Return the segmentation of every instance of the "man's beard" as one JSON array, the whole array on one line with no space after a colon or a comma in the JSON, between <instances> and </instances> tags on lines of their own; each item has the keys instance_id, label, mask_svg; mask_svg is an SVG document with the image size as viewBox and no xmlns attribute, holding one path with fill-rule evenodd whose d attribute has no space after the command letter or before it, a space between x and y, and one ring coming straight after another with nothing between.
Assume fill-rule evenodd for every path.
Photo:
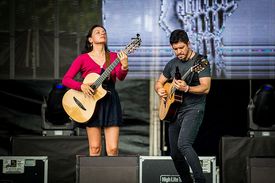
<instances>
[{"instance_id":1,"label":"man's beard","mask_svg":"<svg viewBox=\"0 0 275 183\"><path fill-rule=\"evenodd\" d=\"M178 56L179 60L183 61L187 61L186 57L183 57L179 58Z\"/></svg>"}]
</instances>

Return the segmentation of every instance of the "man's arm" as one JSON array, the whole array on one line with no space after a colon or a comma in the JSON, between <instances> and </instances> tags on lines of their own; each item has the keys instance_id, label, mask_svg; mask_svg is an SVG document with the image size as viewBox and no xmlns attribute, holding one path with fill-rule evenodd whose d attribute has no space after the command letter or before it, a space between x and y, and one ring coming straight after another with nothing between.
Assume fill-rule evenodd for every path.
<instances>
[{"instance_id":1,"label":"man's arm","mask_svg":"<svg viewBox=\"0 0 275 183\"><path fill-rule=\"evenodd\" d=\"M167 94L164 88L164 85L167 80L167 79L162 73L157 81L156 80L155 86L155 90L158 95L163 98L167 97Z\"/></svg>"},{"instance_id":2,"label":"man's arm","mask_svg":"<svg viewBox=\"0 0 275 183\"><path fill-rule=\"evenodd\" d=\"M210 90L211 84L211 77L203 77L199 79L200 83L200 85L196 86L189 86L189 90L188 91L189 93L200 94L208 94Z\"/></svg>"}]
</instances>

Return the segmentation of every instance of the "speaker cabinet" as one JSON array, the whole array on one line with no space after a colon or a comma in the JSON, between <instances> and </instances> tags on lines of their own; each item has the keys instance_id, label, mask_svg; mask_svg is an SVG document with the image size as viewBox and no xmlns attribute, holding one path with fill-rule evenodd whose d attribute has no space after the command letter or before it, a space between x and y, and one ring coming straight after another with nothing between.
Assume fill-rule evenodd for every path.
<instances>
[{"instance_id":1,"label":"speaker cabinet","mask_svg":"<svg viewBox=\"0 0 275 183\"><path fill-rule=\"evenodd\" d=\"M275 181L275 157L252 157L247 159L247 172L248 182L246 183L274 183Z\"/></svg>"},{"instance_id":2,"label":"speaker cabinet","mask_svg":"<svg viewBox=\"0 0 275 183\"><path fill-rule=\"evenodd\" d=\"M221 148L221 173L222 183L241 183L248 182L249 177L247 177L247 158L252 157L275 157L275 137L252 137L254 138L246 137L222 137L220 146ZM257 176L257 170L262 171L264 163L260 162L260 160L256 159L250 159L250 167L254 167L251 170L251 176ZM255 180L255 177L254 177L250 180ZM262 181L259 183L263 183ZM252 182L255 183L257 182Z\"/></svg>"},{"instance_id":3,"label":"speaker cabinet","mask_svg":"<svg viewBox=\"0 0 275 183\"><path fill-rule=\"evenodd\" d=\"M76 166L76 182L79 183L138 183L138 177L139 161L138 157L134 156L130 156L104 157L97 157L81 156L77 155L76 158L77 165Z\"/></svg>"}]
</instances>

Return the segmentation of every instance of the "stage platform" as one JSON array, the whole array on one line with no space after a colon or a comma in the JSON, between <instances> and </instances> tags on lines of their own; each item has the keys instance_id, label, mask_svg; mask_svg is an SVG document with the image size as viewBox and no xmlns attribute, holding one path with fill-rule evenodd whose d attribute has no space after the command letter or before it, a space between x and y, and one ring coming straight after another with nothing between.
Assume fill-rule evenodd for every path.
<instances>
[{"instance_id":1,"label":"stage platform","mask_svg":"<svg viewBox=\"0 0 275 183\"><path fill-rule=\"evenodd\" d=\"M18 136L12 138L12 152L11 156L23 156L27 158L35 156L43 156L47 157L48 163L48 183L54 183L58 182L67 183L74 183L81 180L82 176L89 176L84 180L91 179L89 175L101 175L105 178L109 175L113 178L112 173L116 172L123 173L124 176L130 175L135 178L130 182L146 183L150 183L154 180L162 180L166 183L180 180L173 166L172 161L169 156L145 156L138 154L120 154L119 157L108 157L104 156L92 158L88 156L88 142L86 136ZM268 170L265 172L272 172L275 168L275 137L222 137L220 144L220 157L210 156L200 156L206 174L208 178L208 183L234 183L238 182L251 183L259 177L263 177L262 180L271 180L275 182L273 174L266 175L262 170ZM97 170L97 174L93 174L93 170ZM78 159L82 156L82 160ZM98 168L92 167L97 166Z\"/></svg>"}]
</instances>

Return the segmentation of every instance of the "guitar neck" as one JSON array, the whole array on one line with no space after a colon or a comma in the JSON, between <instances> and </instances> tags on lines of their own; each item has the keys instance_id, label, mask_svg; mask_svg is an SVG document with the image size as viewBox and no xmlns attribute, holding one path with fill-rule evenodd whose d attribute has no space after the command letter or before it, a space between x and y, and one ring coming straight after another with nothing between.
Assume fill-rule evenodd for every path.
<instances>
[{"instance_id":1,"label":"guitar neck","mask_svg":"<svg viewBox=\"0 0 275 183\"><path fill-rule=\"evenodd\" d=\"M91 86L92 89L97 89L110 74L115 67L117 66L120 61L119 58L115 58L117 59L109 66L108 67L96 81ZM124 53L128 55L130 53L138 47L140 46L141 40L139 37L139 35L138 33L136 38L132 38L132 42L126 46L126 47L123 51Z\"/></svg>"},{"instance_id":2,"label":"guitar neck","mask_svg":"<svg viewBox=\"0 0 275 183\"><path fill-rule=\"evenodd\" d=\"M94 89L97 89L110 74L115 67L117 66L120 61L117 57L116 60L105 70L102 74L94 83L91 87Z\"/></svg>"},{"instance_id":3,"label":"guitar neck","mask_svg":"<svg viewBox=\"0 0 275 183\"><path fill-rule=\"evenodd\" d=\"M192 71L192 68L190 68L181 78L181 80L185 80Z\"/></svg>"}]
</instances>

